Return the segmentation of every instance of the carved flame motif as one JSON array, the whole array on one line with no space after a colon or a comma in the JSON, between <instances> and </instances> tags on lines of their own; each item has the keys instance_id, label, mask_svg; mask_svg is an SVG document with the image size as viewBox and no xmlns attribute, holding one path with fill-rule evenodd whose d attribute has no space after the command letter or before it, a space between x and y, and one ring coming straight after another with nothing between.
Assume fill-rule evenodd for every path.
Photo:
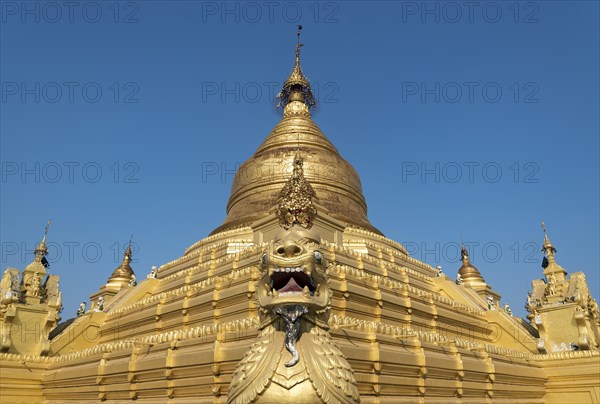
<instances>
[{"instance_id":1,"label":"carved flame motif","mask_svg":"<svg viewBox=\"0 0 600 404\"><path fill-rule=\"evenodd\" d=\"M228 394L228 404L267 403L295 403L299 404L336 403L343 404L358 403L360 399L353 371L343 354L330 338L327 324L332 294L326 272L326 262L320 250L320 237L313 232L298 226L293 226L290 230L280 232L271 246L265 253L261 262L261 275L256 289L261 321L258 336L243 358L234 372Z\"/></svg>"},{"instance_id":2,"label":"carved flame motif","mask_svg":"<svg viewBox=\"0 0 600 404\"><path fill-rule=\"evenodd\" d=\"M309 182L305 179L303 171L303 161L298 154L294 160L294 166L292 175L280 192L277 205L277 214L281 226L285 229L289 229L295 224L297 224L309 230L312 226L313 219L317 212L312 202L312 198L316 198L315 192Z\"/></svg>"}]
</instances>

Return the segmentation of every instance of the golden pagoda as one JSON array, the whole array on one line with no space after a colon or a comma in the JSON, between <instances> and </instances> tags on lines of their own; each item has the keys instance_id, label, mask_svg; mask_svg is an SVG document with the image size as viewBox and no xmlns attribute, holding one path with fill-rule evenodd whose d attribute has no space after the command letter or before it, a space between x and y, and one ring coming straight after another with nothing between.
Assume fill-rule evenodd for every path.
<instances>
[{"instance_id":1,"label":"golden pagoda","mask_svg":"<svg viewBox=\"0 0 600 404\"><path fill-rule=\"evenodd\" d=\"M513 316L500 305L501 296L488 285L463 246L462 263L455 279L410 256L402 245L387 238L370 223L359 176L312 120L311 111L315 104L310 84L301 69L299 41L292 72L278 96L283 116L251 158L242 165L235 176L223 224L141 282L132 282L131 249L126 250L122 263L91 298L91 309L47 332L57 321L58 279L48 277L44 293L33 279L46 277L42 259L47 251L38 246L36 260L24 270L21 282L18 269L7 269L2 277L0 319L3 334L0 358L1 403L245 403L508 403L600 403L600 326L597 304L589 292L583 272L570 275L555 262L555 249L544 232L544 280L534 280L528 302L528 321ZM22 342L14 332L16 325L44 324L40 343ZM265 176L249 175L259 169Z\"/></svg>"}]
</instances>

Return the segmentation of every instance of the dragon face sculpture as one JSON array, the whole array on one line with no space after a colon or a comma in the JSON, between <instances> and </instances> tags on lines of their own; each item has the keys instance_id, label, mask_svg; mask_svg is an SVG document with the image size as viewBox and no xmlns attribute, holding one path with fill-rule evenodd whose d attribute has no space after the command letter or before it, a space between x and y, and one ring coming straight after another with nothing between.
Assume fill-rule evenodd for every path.
<instances>
[{"instance_id":1,"label":"dragon face sculpture","mask_svg":"<svg viewBox=\"0 0 600 404\"><path fill-rule=\"evenodd\" d=\"M261 323L258 336L235 370L228 393L228 403L235 404L262 403L295 403L299 404L332 403L359 403L359 396L352 370L343 354L333 343L328 331L327 321L332 293L328 281L325 260L320 250L320 238L317 232L293 225L289 230L284 230L277 234L269 248L261 258L261 276L258 282L256 295L260 309Z\"/></svg>"},{"instance_id":2,"label":"dragon face sculpture","mask_svg":"<svg viewBox=\"0 0 600 404\"><path fill-rule=\"evenodd\" d=\"M267 315L281 315L280 313L285 307L296 306L303 307L304 314L318 316L324 314L329 307L331 295L324 269L324 259L319 249L320 237L315 232L294 226L291 230L281 232L276 235L273 245L262 257L261 267L262 275L259 283L263 286L258 288L257 298L261 309L261 313Z\"/></svg>"}]
</instances>

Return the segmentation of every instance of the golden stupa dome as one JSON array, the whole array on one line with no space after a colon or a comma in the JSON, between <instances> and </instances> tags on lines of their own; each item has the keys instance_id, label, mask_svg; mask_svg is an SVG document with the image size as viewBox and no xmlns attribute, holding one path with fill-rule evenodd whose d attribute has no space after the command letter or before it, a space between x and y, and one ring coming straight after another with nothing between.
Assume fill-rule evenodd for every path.
<instances>
[{"instance_id":1,"label":"golden stupa dome","mask_svg":"<svg viewBox=\"0 0 600 404\"><path fill-rule=\"evenodd\" d=\"M134 273L133 269L130 265L132 255L131 242L124 253L123 259L120 265L115 269L111 275L108 280L109 283L120 283L124 285L129 284Z\"/></svg>"},{"instance_id":2,"label":"golden stupa dome","mask_svg":"<svg viewBox=\"0 0 600 404\"><path fill-rule=\"evenodd\" d=\"M471 263L469 257L468 252L463 244L461 251L461 258L462 264L458 272L461 276L463 280L467 282L471 281L475 281L484 282L484 280L481 274L477 268Z\"/></svg>"},{"instance_id":3,"label":"golden stupa dome","mask_svg":"<svg viewBox=\"0 0 600 404\"><path fill-rule=\"evenodd\" d=\"M285 83L278 97L280 106L284 108L283 118L273 129L251 158L240 166L234 178L230 196L227 206L227 215L223 224L212 232L212 234L236 227L247 225L268 215L270 210L276 205L278 194L292 174L294 161L297 152L301 153L304 166L304 176L312 186L316 194L316 201L328 211L331 216L348 224L379 233L369 222L367 215L367 208L359 176L353 167L344 159L311 118L310 111L315 104L309 82L300 69L299 43L296 48L296 58L292 73Z\"/></svg>"}]
</instances>

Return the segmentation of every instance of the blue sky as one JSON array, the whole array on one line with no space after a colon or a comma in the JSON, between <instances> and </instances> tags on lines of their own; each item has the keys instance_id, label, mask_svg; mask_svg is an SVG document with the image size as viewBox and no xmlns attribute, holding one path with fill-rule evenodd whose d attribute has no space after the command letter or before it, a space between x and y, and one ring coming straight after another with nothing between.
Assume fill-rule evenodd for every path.
<instances>
[{"instance_id":1,"label":"blue sky","mask_svg":"<svg viewBox=\"0 0 600 404\"><path fill-rule=\"evenodd\" d=\"M250 157L278 120L270 97L292 70L296 24L303 24L303 68L318 93L319 109L314 120L361 176L371 222L389 237L405 244L412 255L454 276L459 266L457 249L461 237L470 248L472 261L518 316L524 314L523 304L532 279L541 277L542 218L558 251L557 261L570 272L585 271L594 298L600 297L599 254L599 6L592 1L482 2L468 6L461 2L313 2L85 1L71 7L62 2L0 2L1 10L1 220L2 266L25 267L49 217L53 222L49 233L51 272L61 276L66 319L104 283L121 259L123 249L133 233L136 272L141 279L151 268L181 256L185 249L222 223L235 167Z\"/></svg>"}]
</instances>

